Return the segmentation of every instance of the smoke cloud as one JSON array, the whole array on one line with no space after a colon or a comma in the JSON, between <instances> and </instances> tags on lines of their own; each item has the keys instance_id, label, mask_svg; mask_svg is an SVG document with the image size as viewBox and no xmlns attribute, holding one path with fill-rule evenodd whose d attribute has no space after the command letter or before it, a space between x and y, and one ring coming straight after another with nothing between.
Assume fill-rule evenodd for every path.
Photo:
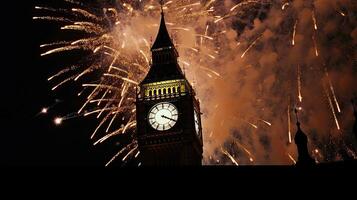
<instances>
[{"instance_id":1,"label":"smoke cloud","mask_svg":"<svg viewBox=\"0 0 357 200\"><path fill-rule=\"evenodd\" d=\"M347 157L356 157L352 135L353 115L350 100L356 93L356 17L356 4L351 1L320 0L310 1L295 0L290 2L283 11L282 6L286 1L271 1L269 9L265 12L266 17L260 20L258 15L252 22L252 26L247 26L242 30L238 30L233 26L240 16L224 20L228 31L222 36L225 41L220 44L221 51L214 64L213 68L222 75L217 78L199 78L198 94L202 104L206 163L230 163L232 162L219 151L220 147L228 149L240 164L251 164L250 156L254 158L254 164L293 164L288 155L297 158L297 151L294 143L289 144L288 133L288 106L290 106L291 128L292 138L296 130L296 119L293 111L295 107L302 107L298 114L302 123L302 128L309 138L309 149L312 155L317 161L322 162L343 159ZM302 102L298 97L298 72L300 74ZM328 98L330 99L340 127L338 131ZM223 8L227 10L232 6L231 1L225 1ZM257 40L250 50L248 50L242 59L242 55L255 40ZM293 46L292 44L295 22L296 26ZM252 153L251 155L244 150L242 146ZM261 120L271 122L270 126ZM337 102L340 109L338 113Z\"/></svg>"}]
</instances>

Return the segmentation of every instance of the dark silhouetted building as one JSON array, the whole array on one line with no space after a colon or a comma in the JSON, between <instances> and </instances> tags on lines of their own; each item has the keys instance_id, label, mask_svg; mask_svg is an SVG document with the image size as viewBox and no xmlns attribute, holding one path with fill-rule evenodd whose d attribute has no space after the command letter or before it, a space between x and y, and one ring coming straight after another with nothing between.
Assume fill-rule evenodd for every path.
<instances>
[{"instance_id":1,"label":"dark silhouetted building","mask_svg":"<svg viewBox=\"0 0 357 200\"><path fill-rule=\"evenodd\" d=\"M153 44L151 49L152 55L152 63L149 71L144 80L140 83L137 91L136 102L137 135L138 147L140 151L139 158L142 166L169 166L198 165L202 165L202 154L203 150L201 122L199 101L195 97L195 92L193 88L185 77L178 63L178 53L170 37L165 24L164 13L162 12L161 17L161 21L157 37Z\"/></svg>"},{"instance_id":2,"label":"dark silhouetted building","mask_svg":"<svg viewBox=\"0 0 357 200\"><path fill-rule=\"evenodd\" d=\"M297 114L297 110L295 110L297 121L297 129L298 129L294 138L295 144L297 145L298 153L298 159L296 163L296 166L310 166L315 164L315 160L310 157L308 149L308 139L306 135L301 129Z\"/></svg>"}]
</instances>

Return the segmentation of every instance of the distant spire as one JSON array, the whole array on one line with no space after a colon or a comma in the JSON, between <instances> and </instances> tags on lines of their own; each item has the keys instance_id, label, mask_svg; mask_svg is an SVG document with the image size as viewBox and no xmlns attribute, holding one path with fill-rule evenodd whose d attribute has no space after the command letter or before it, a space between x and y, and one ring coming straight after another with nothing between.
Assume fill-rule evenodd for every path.
<instances>
[{"instance_id":1,"label":"distant spire","mask_svg":"<svg viewBox=\"0 0 357 200\"><path fill-rule=\"evenodd\" d=\"M298 129L294 138L295 144L297 145L298 153L298 160L296 164L298 166L310 166L315 164L315 163L314 159L311 158L308 152L308 146L307 148L308 139L306 135L301 129L299 120L298 115L298 111L295 107L295 112L297 123L296 121L297 129Z\"/></svg>"}]
</instances>

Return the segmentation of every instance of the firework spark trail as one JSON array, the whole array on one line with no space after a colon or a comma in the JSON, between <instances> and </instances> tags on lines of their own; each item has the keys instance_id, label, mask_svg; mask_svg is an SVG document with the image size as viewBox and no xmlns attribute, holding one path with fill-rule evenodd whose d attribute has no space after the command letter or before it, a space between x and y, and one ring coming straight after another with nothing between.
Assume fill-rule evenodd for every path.
<instances>
[{"instance_id":1,"label":"firework spark trail","mask_svg":"<svg viewBox=\"0 0 357 200\"><path fill-rule=\"evenodd\" d=\"M214 23L217 23L223 20L231 17L236 15L239 10L236 9L250 4L258 4L256 3L264 4L264 2L262 2L254 0L247 0L249 1L244 1L237 4L230 9L228 14L226 14L222 16L218 16L216 20L215 19Z\"/></svg>"},{"instance_id":2,"label":"firework spark trail","mask_svg":"<svg viewBox=\"0 0 357 200\"><path fill-rule=\"evenodd\" d=\"M39 16L41 17L33 17L34 20L46 20L50 21L65 22L74 22L69 19L62 17L45 16Z\"/></svg>"},{"instance_id":3,"label":"firework spark trail","mask_svg":"<svg viewBox=\"0 0 357 200\"><path fill-rule=\"evenodd\" d=\"M253 3L261 3L259 1L253 0L247 0L249 1L244 1L237 4L230 9L230 12L234 11L235 9L241 6L247 5Z\"/></svg>"},{"instance_id":4,"label":"firework spark trail","mask_svg":"<svg viewBox=\"0 0 357 200\"><path fill-rule=\"evenodd\" d=\"M70 81L75 79L77 76L78 75L73 75L75 76L72 76L60 82L60 83L53 87L52 88L51 90L53 91L57 89L57 88Z\"/></svg>"},{"instance_id":5,"label":"firework spark trail","mask_svg":"<svg viewBox=\"0 0 357 200\"><path fill-rule=\"evenodd\" d=\"M117 78L127 82L131 83L135 85L138 85L139 83L135 81L125 77L119 76L121 75L111 74L106 73L102 75L107 76Z\"/></svg>"},{"instance_id":6,"label":"firework spark trail","mask_svg":"<svg viewBox=\"0 0 357 200\"><path fill-rule=\"evenodd\" d=\"M221 75L217 72L211 69L206 67L200 66L200 68L208 71L214 74L219 77L221 77Z\"/></svg>"},{"instance_id":7,"label":"firework spark trail","mask_svg":"<svg viewBox=\"0 0 357 200\"><path fill-rule=\"evenodd\" d=\"M74 24L70 25L66 25L62 27L61 26L61 30L73 30L82 31L88 33L98 34L98 35L104 32L104 30L100 27L95 24L88 22L75 22Z\"/></svg>"},{"instance_id":8,"label":"firework spark trail","mask_svg":"<svg viewBox=\"0 0 357 200\"><path fill-rule=\"evenodd\" d=\"M340 130L340 126L337 118L333 104L329 93L324 83L323 85L324 91L329 103L330 108L335 122L337 129Z\"/></svg>"},{"instance_id":9,"label":"firework spark trail","mask_svg":"<svg viewBox=\"0 0 357 200\"><path fill-rule=\"evenodd\" d=\"M345 17L347 15L341 11L337 11L341 16Z\"/></svg>"},{"instance_id":10,"label":"firework spark trail","mask_svg":"<svg viewBox=\"0 0 357 200\"><path fill-rule=\"evenodd\" d=\"M209 25L207 25L205 31L204 36L207 36ZM202 47L203 43L203 37L201 37L200 40L200 44Z\"/></svg>"},{"instance_id":11,"label":"firework spark trail","mask_svg":"<svg viewBox=\"0 0 357 200\"><path fill-rule=\"evenodd\" d=\"M101 84L82 84L83 87L92 87L105 88L113 90L115 90L119 91L121 89L118 89L118 88L111 85Z\"/></svg>"},{"instance_id":12,"label":"firework spark trail","mask_svg":"<svg viewBox=\"0 0 357 200\"><path fill-rule=\"evenodd\" d=\"M196 36L203 38L209 39L210 40L214 40L214 38L209 36L200 34L196 34Z\"/></svg>"},{"instance_id":13,"label":"firework spark trail","mask_svg":"<svg viewBox=\"0 0 357 200\"><path fill-rule=\"evenodd\" d=\"M102 112L104 110L105 111L109 111L113 109L116 109L116 107L111 107L109 108L105 108L97 109L92 111L88 111L83 114L83 116L86 116L84 117L97 113Z\"/></svg>"},{"instance_id":14,"label":"firework spark trail","mask_svg":"<svg viewBox=\"0 0 357 200\"><path fill-rule=\"evenodd\" d=\"M318 29L317 23L315 15L315 11L313 9L312 14L312 18L315 31L316 30Z\"/></svg>"},{"instance_id":15,"label":"firework spark trail","mask_svg":"<svg viewBox=\"0 0 357 200\"><path fill-rule=\"evenodd\" d=\"M101 102L106 101L111 101L111 102L116 100L114 99L108 99L106 100L104 99L106 95L107 95L109 91L112 91L109 89L107 89L99 100L92 100L91 99L90 103L97 102L95 101L99 102L97 104L97 106L100 106Z\"/></svg>"},{"instance_id":16,"label":"firework spark trail","mask_svg":"<svg viewBox=\"0 0 357 200\"><path fill-rule=\"evenodd\" d=\"M317 160L321 160L320 161L324 159L324 157L321 153L316 147L312 153L315 155L315 161L318 162L320 162Z\"/></svg>"},{"instance_id":17,"label":"firework spark trail","mask_svg":"<svg viewBox=\"0 0 357 200\"><path fill-rule=\"evenodd\" d=\"M291 128L291 122L290 107L290 100L289 102L287 111L287 115L288 119L287 118L288 124L288 141L290 145L292 143Z\"/></svg>"},{"instance_id":18,"label":"firework spark trail","mask_svg":"<svg viewBox=\"0 0 357 200\"><path fill-rule=\"evenodd\" d=\"M341 111L336 95L335 96L335 91L331 80L328 73L327 69L325 67L325 74L327 78L330 90L331 90L332 96L334 100L338 113L341 113Z\"/></svg>"},{"instance_id":19,"label":"firework spark trail","mask_svg":"<svg viewBox=\"0 0 357 200\"><path fill-rule=\"evenodd\" d=\"M68 45L71 43L67 41L60 41L58 42L54 42L46 44L44 44L40 45L40 48L48 47L58 45Z\"/></svg>"},{"instance_id":20,"label":"firework spark trail","mask_svg":"<svg viewBox=\"0 0 357 200\"><path fill-rule=\"evenodd\" d=\"M94 145L96 145L103 142L112 137L117 135L122 134L122 132L124 128L123 126L122 128L120 128L108 134L107 134L101 138L99 139L95 142L94 141Z\"/></svg>"},{"instance_id":21,"label":"firework spark trail","mask_svg":"<svg viewBox=\"0 0 357 200\"><path fill-rule=\"evenodd\" d=\"M109 165L121 154L126 150L132 148L133 145L137 145L137 144L135 141L129 144L123 148L108 161L105 166L107 167Z\"/></svg>"},{"instance_id":22,"label":"firework spark trail","mask_svg":"<svg viewBox=\"0 0 357 200\"><path fill-rule=\"evenodd\" d=\"M221 152L227 156L232 162L233 163L237 166L239 166L239 165L235 158L227 151L221 147Z\"/></svg>"},{"instance_id":23,"label":"firework spark trail","mask_svg":"<svg viewBox=\"0 0 357 200\"><path fill-rule=\"evenodd\" d=\"M73 4L82 6L83 4L81 2L73 0L63 0L66 2Z\"/></svg>"},{"instance_id":24,"label":"firework spark trail","mask_svg":"<svg viewBox=\"0 0 357 200\"><path fill-rule=\"evenodd\" d=\"M178 30L189 31L192 29L181 27L174 27L170 29L173 30Z\"/></svg>"},{"instance_id":25,"label":"firework spark trail","mask_svg":"<svg viewBox=\"0 0 357 200\"><path fill-rule=\"evenodd\" d=\"M78 46L64 46L66 47L62 47L50 50L46 52L41 54L41 56L44 56L49 55L55 53L63 52L64 51L68 51L76 49L80 49L84 47Z\"/></svg>"},{"instance_id":26,"label":"firework spark trail","mask_svg":"<svg viewBox=\"0 0 357 200\"><path fill-rule=\"evenodd\" d=\"M95 98L95 95L100 87L101 84L98 84L93 90L87 97L87 100L77 112L79 115L82 111L90 101L94 98ZM82 87L86 88L88 87L84 86Z\"/></svg>"},{"instance_id":27,"label":"firework spark trail","mask_svg":"<svg viewBox=\"0 0 357 200\"><path fill-rule=\"evenodd\" d=\"M253 154L244 146L236 140L234 141L236 145L240 148L241 148L248 154L250 162L253 162L254 161L253 157L254 158Z\"/></svg>"},{"instance_id":28,"label":"firework spark trail","mask_svg":"<svg viewBox=\"0 0 357 200\"><path fill-rule=\"evenodd\" d=\"M70 71L73 71L79 68L79 66L71 66L73 67L66 68L53 75L46 80L51 81L52 79L57 77Z\"/></svg>"},{"instance_id":29,"label":"firework spark trail","mask_svg":"<svg viewBox=\"0 0 357 200\"><path fill-rule=\"evenodd\" d=\"M103 102L109 102L107 101L114 102L118 100L119 99L106 99L103 98L99 99L91 100L90 103L96 103L97 101L97 105Z\"/></svg>"},{"instance_id":30,"label":"firework spark trail","mask_svg":"<svg viewBox=\"0 0 357 200\"><path fill-rule=\"evenodd\" d=\"M263 35L261 34L260 36L253 41L243 53L241 56L242 59L245 55L256 43Z\"/></svg>"},{"instance_id":31,"label":"firework spark trail","mask_svg":"<svg viewBox=\"0 0 357 200\"><path fill-rule=\"evenodd\" d=\"M268 125L268 126L272 126L273 125L269 122L260 118L258 118L258 120Z\"/></svg>"},{"instance_id":32,"label":"firework spark trail","mask_svg":"<svg viewBox=\"0 0 357 200\"><path fill-rule=\"evenodd\" d=\"M283 10L285 10L286 7L290 5L289 2L287 2L283 4L281 8Z\"/></svg>"},{"instance_id":33,"label":"firework spark trail","mask_svg":"<svg viewBox=\"0 0 357 200\"><path fill-rule=\"evenodd\" d=\"M53 123L54 121L55 125L60 125L64 122L63 121L71 119L80 117L82 115L78 115L77 113L72 113L68 114L65 116L58 117L54 118Z\"/></svg>"},{"instance_id":34,"label":"firework spark trail","mask_svg":"<svg viewBox=\"0 0 357 200\"><path fill-rule=\"evenodd\" d=\"M57 99L56 99L54 103L48 106L46 106L42 108L41 108L40 112L35 115L38 116L42 114L45 115L43 114L48 114L49 110L50 110L58 104L62 102L61 100Z\"/></svg>"},{"instance_id":35,"label":"firework spark trail","mask_svg":"<svg viewBox=\"0 0 357 200\"><path fill-rule=\"evenodd\" d=\"M99 18L95 15L86 10L79 8L72 8L72 10L73 12L78 13L87 18L97 20L95 21L100 21L100 18Z\"/></svg>"},{"instance_id":36,"label":"firework spark trail","mask_svg":"<svg viewBox=\"0 0 357 200\"><path fill-rule=\"evenodd\" d=\"M295 164L296 164L296 161L289 153L287 154L291 161Z\"/></svg>"},{"instance_id":37,"label":"firework spark trail","mask_svg":"<svg viewBox=\"0 0 357 200\"><path fill-rule=\"evenodd\" d=\"M293 33L291 43L293 47L295 44L296 29L298 21L297 19L294 24L293 31Z\"/></svg>"},{"instance_id":38,"label":"firework spark trail","mask_svg":"<svg viewBox=\"0 0 357 200\"><path fill-rule=\"evenodd\" d=\"M94 139L94 138L98 131L102 126L109 118L109 117L111 114L112 113L108 113L101 121L96 128L92 134L90 138L93 139ZM101 108L101 111L107 108L105 106L102 110Z\"/></svg>"},{"instance_id":39,"label":"firework spark trail","mask_svg":"<svg viewBox=\"0 0 357 200\"><path fill-rule=\"evenodd\" d=\"M297 80L298 96L299 102L302 102L303 96L302 98L301 89L301 69L300 65L297 65Z\"/></svg>"},{"instance_id":40,"label":"firework spark trail","mask_svg":"<svg viewBox=\"0 0 357 200\"><path fill-rule=\"evenodd\" d=\"M242 119L241 120L248 124L255 129L258 129L258 126L257 125L250 122L246 120Z\"/></svg>"},{"instance_id":41,"label":"firework spark trail","mask_svg":"<svg viewBox=\"0 0 357 200\"><path fill-rule=\"evenodd\" d=\"M315 35L314 33L312 37L313 41L315 53L315 56L318 57L319 56L318 47L317 49L317 44L315 36Z\"/></svg>"},{"instance_id":42,"label":"firework spark trail","mask_svg":"<svg viewBox=\"0 0 357 200\"><path fill-rule=\"evenodd\" d=\"M35 6L35 9L40 10L46 10L55 12L59 10L60 9L57 9L49 7Z\"/></svg>"},{"instance_id":43,"label":"firework spark trail","mask_svg":"<svg viewBox=\"0 0 357 200\"><path fill-rule=\"evenodd\" d=\"M187 4L189 5L180 6L176 7L176 10L182 9L190 7L198 6L202 4L199 2L195 2L197 3Z\"/></svg>"},{"instance_id":44,"label":"firework spark trail","mask_svg":"<svg viewBox=\"0 0 357 200\"><path fill-rule=\"evenodd\" d=\"M131 155L136 149L137 151L138 145L137 145L131 149L123 158L122 161L125 161L129 155Z\"/></svg>"}]
</instances>

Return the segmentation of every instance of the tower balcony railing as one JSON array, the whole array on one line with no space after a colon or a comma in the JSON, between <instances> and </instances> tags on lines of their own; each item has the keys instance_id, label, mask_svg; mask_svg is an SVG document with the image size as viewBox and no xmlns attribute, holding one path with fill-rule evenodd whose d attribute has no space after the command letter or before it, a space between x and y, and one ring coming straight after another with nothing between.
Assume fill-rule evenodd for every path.
<instances>
[{"instance_id":1,"label":"tower balcony railing","mask_svg":"<svg viewBox=\"0 0 357 200\"><path fill-rule=\"evenodd\" d=\"M184 96L188 94L187 92L179 92L177 93L160 94L158 94L149 96L145 96L137 95L138 98L136 99L141 100L157 100L173 98Z\"/></svg>"}]
</instances>

